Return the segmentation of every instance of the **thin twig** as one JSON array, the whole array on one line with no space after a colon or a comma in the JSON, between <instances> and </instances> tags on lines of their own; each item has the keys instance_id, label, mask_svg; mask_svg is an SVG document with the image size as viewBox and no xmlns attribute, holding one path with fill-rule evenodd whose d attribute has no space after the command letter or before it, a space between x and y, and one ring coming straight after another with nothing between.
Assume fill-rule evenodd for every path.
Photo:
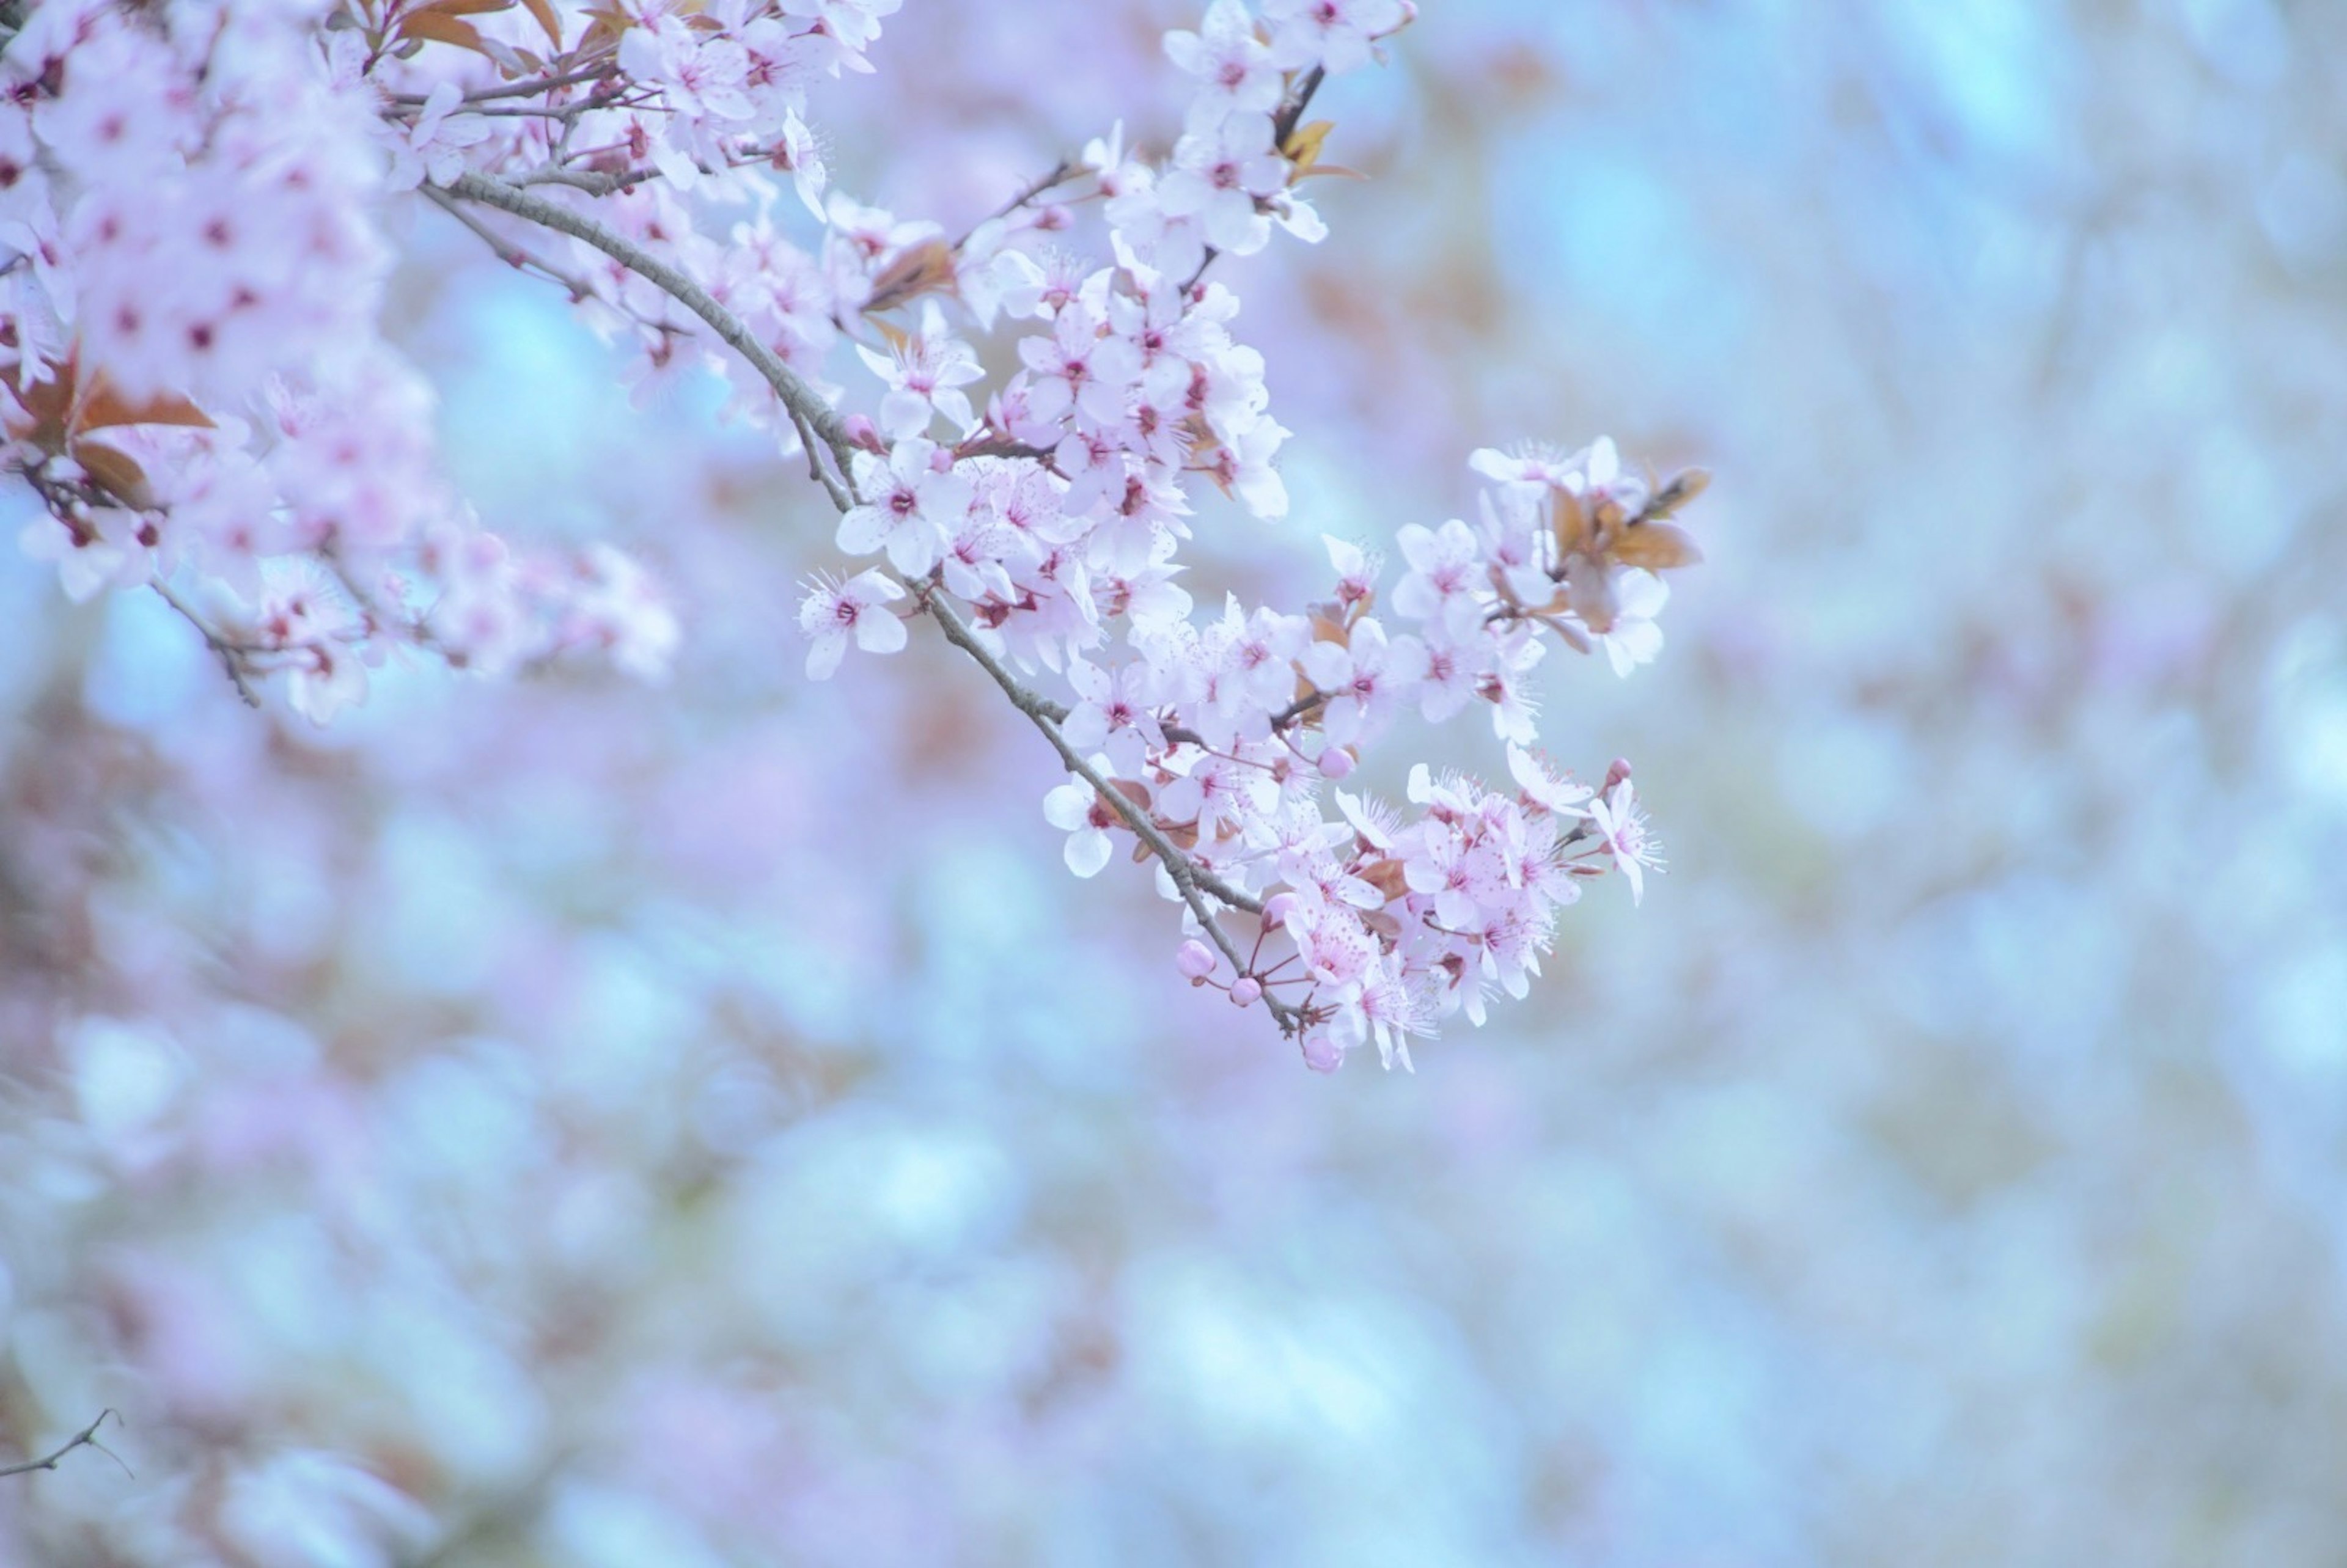
<instances>
[{"instance_id":1,"label":"thin twig","mask_svg":"<svg viewBox=\"0 0 2347 1568\"><path fill-rule=\"evenodd\" d=\"M823 448L805 419L794 408L788 412L806 456L810 478L824 488L837 509L844 513L849 510L856 504L852 487L852 478L844 471L837 478L824 466L821 456Z\"/></svg>"},{"instance_id":2,"label":"thin twig","mask_svg":"<svg viewBox=\"0 0 2347 1568\"><path fill-rule=\"evenodd\" d=\"M549 166L534 170L523 177L520 185L527 186L552 184L578 190L597 197L617 193L659 177L659 170L652 169L642 169L618 174L579 170Z\"/></svg>"},{"instance_id":3,"label":"thin twig","mask_svg":"<svg viewBox=\"0 0 2347 1568\"><path fill-rule=\"evenodd\" d=\"M1300 120L1326 77L1325 67L1316 65L1296 83L1288 99L1280 106L1275 117L1273 128L1275 147L1284 148L1295 132Z\"/></svg>"},{"instance_id":4,"label":"thin twig","mask_svg":"<svg viewBox=\"0 0 2347 1568\"><path fill-rule=\"evenodd\" d=\"M1038 196L1074 177L1081 169L1063 159L1048 172L1030 183L953 242L953 250L959 251L980 227L1008 216L1034 200Z\"/></svg>"},{"instance_id":5,"label":"thin twig","mask_svg":"<svg viewBox=\"0 0 2347 1568\"><path fill-rule=\"evenodd\" d=\"M569 290L576 302L594 296L593 287L582 278L569 273L503 238L467 210L446 191L428 184L421 188L429 200L483 241L499 261L519 271L532 271Z\"/></svg>"},{"instance_id":6,"label":"thin twig","mask_svg":"<svg viewBox=\"0 0 2347 1568\"><path fill-rule=\"evenodd\" d=\"M609 77L614 69L614 61L607 56L598 64L553 77L536 78L467 94L458 101L467 105L497 99L529 96ZM397 105L420 107L428 100L422 95L403 94L393 96L391 101Z\"/></svg>"},{"instance_id":7,"label":"thin twig","mask_svg":"<svg viewBox=\"0 0 2347 1568\"><path fill-rule=\"evenodd\" d=\"M122 1419L111 1408L102 1410L93 1421L44 1458L0 1468L0 1478L36 1471L56 1470L64 1457L79 1448L87 1446L107 1454L124 1469L126 1474L135 1476L128 1465L97 1440L96 1435L105 1419L111 1415L120 1426Z\"/></svg>"},{"instance_id":8,"label":"thin twig","mask_svg":"<svg viewBox=\"0 0 2347 1568\"><path fill-rule=\"evenodd\" d=\"M225 638L204 620L167 584L159 579L150 580L149 586L199 632L207 645L220 660L238 694L248 707L258 709L263 704L250 682L244 662L244 650Z\"/></svg>"},{"instance_id":9,"label":"thin twig","mask_svg":"<svg viewBox=\"0 0 2347 1568\"><path fill-rule=\"evenodd\" d=\"M850 444L842 417L769 347L687 274L595 220L499 179L468 171L445 189L459 197L495 207L584 241L670 294L703 321L719 338L749 361L784 405L823 437L846 471Z\"/></svg>"}]
</instances>

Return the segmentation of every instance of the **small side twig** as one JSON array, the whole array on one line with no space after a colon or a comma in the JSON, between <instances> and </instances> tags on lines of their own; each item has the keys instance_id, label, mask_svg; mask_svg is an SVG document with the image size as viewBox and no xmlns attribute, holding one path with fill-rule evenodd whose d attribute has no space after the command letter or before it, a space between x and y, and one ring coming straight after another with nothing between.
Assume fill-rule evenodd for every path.
<instances>
[{"instance_id":1,"label":"small side twig","mask_svg":"<svg viewBox=\"0 0 2347 1568\"><path fill-rule=\"evenodd\" d=\"M105 1453L135 1480L135 1474L120 1458L97 1440L97 1434L105 1420L112 1416L120 1426L122 1419L118 1414L109 1408L102 1410L93 1421L43 1458L0 1468L0 1479L39 1471L54 1471L67 1455L82 1447L89 1447Z\"/></svg>"},{"instance_id":2,"label":"small side twig","mask_svg":"<svg viewBox=\"0 0 2347 1568\"><path fill-rule=\"evenodd\" d=\"M499 235L443 190L427 184L422 188L424 195L483 241L499 261L518 271L533 272L568 290L575 302L593 296L592 285Z\"/></svg>"},{"instance_id":3,"label":"small side twig","mask_svg":"<svg viewBox=\"0 0 2347 1568\"><path fill-rule=\"evenodd\" d=\"M206 644L220 660L238 695L248 707L258 710L262 704L249 678L242 648L226 639L166 583L155 579L149 585L201 636Z\"/></svg>"},{"instance_id":4,"label":"small side twig","mask_svg":"<svg viewBox=\"0 0 2347 1568\"><path fill-rule=\"evenodd\" d=\"M987 223L1005 218L1033 201L1038 197L1082 171L1063 158L1046 173L1030 183L954 241L952 248L957 251L962 250L976 232Z\"/></svg>"},{"instance_id":5,"label":"small side twig","mask_svg":"<svg viewBox=\"0 0 2347 1568\"><path fill-rule=\"evenodd\" d=\"M444 189L455 196L488 205L586 242L671 296L702 320L722 341L743 355L771 386L784 405L821 436L846 472L851 446L841 415L770 348L687 274L597 220L492 177L466 171Z\"/></svg>"}]
</instances>

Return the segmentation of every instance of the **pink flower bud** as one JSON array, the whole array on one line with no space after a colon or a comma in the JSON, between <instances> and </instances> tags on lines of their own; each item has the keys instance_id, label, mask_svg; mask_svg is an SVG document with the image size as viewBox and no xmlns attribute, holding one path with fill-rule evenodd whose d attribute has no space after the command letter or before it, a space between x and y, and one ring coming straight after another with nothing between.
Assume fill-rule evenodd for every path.
<instances>
[{"instance_id":1,"label":"pink flower bud","mask_svg":"<svg viewBox=\"0 0 2347 1568\"><path fill-rule=\"evenodd\" d=\"M1194 938L1184 940L1177 952L1176 964L1178 971L1196 984L1201 984L1213 973L1216 964L1216 955L1204 943Z\"/></svg>"},{"instance_id":2,"label":"pink flower bud","mask_svg":"<svg viewBox=\"0 0 2347 1568\"><path fill-rule=\"evenodd\" d=\"M1316 764L1324 776L1333 781L1339 781L1348 776L1355 767L1355 759L1349 752L1340 747L1331 747L1322 752Z\"/></svg>"},{"instance_id":3,"label":"pink flower bud","mask_svg":"<svg viewBox=\"0 0 2347 1568\"><path fill-rule=\"evenodd\" d=\"M1275 896L1266 902L1261 918L1265 928L1277 928L1285 925L1296 907L1296 899L1292 894L1281 893Z\"/></svg>"},{"instance_id":4,"label":"pink flower bud","mask_svg":"<svg viewBox=\"0 0 2347 1568\"><path fill-rule=\"evenodd\" d=\"M1626 759L1616 758L1611 763L1603 786L1604 790L1609 792L1621 783L1630 778L1632 774L1632 766Z\"/></svg>"},{"instance_id":5,"label":"pink flower bud","mask_svg":"<svg viewBox=\"0 0 2347 1568\"><path fill-rule=\"evenodd\" d=\"M886 446L873 420L863 413L847 415L843 422L846 435L850 445L876 453L885 453Z\"/></svg>"},{"instance_id":6,"label":"pink flower bud","mask_svg":"<svg viewBox=\"0 0 2347 1568\"><path fill-rule=\"evenodd\" d=\"M1235 1004L1242 1008L1249 1007L1262 996L1262 987L1259 981L1252 976L1242 976L1230 988L1230 998Z\"/></svg>"},{"instance_id":7,"label":"pink flower bud","mask_svg":"<svg viewBox=\"0 0 2347 1568\"><path fill-rule=\"evenodd\" d=\"M1302 1043L1302 1053L1305 1063L1312 1071L1323 1073L1333 1073L1341 1065L1342 1053L1326 1030L1315 1030L1307 1035Z\"/></svg>"}]
</instances>

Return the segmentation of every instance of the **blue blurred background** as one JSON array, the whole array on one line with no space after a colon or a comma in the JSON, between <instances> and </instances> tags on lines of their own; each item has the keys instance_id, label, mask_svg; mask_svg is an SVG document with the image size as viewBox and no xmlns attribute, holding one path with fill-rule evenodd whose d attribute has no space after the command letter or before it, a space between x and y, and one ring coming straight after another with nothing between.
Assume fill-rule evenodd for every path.
<instances>
[{"instance_id":1,"label":"blue blurred background","mask_svg":"<svg viewBox=\"0 0 2347 1568\"><path fill-rule=\"evenodd\" d=\"M396 670L334 731L246 713L160 605L65 606L44 568L0 563L0 1037L3 1409L27 1443L115 1404L139 1484L78 1464L8 1501L25 1561L167 1561L188 1494L226 1485L285 1563L2334 1563L2347 1557L2347 7L2263 0L1797 5L1783 0L1436 0L1383 69L1331 83L1327 244L1232 269L1291 443L1286 526L1209 518L1197 586L1289 594L1320 577L1319 532L1375 540L1472 506L1471 447L1613 434L1631 455L1715 470L1657 665L1551 664L1544 733L1585 774L1630 756L1672 858L1639 911L1609 885L1572 913L1532 1000L1420 1053L1418 1075L1311 1077L1264 1027L1174 974L1168 917L1137 874L1071 881L1038 808L1050 758L941 649L802 682L793 581L833 559L821 497L695 392L632 409L590 334L425 210L402 216L398 319L443 391L447 460L495 528L623 541L652 561L685 607L688 647L664 689L558 676L502 687ZM1153 40L1186 6L910 0L858 80L819 107L843 182L866 200L958 224L1114 118L1162 139L1180 106ZM1492 769L1491 738L1462 727L1401 747Z\"/></svg>"}]
</instances>

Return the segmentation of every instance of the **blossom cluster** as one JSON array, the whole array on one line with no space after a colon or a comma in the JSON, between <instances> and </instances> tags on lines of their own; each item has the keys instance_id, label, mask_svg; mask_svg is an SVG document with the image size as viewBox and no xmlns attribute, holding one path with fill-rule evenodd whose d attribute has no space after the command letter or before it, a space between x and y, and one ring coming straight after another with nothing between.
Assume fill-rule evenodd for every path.
<instances>
[{"instance_id":1,"label":"blossom cluster","mask_svg":"<svg viewBox=\"0 0 2347 1568\"><path fill-rule=\"evenodd\" d=\"M1304 117L1327 78L1368 64L1415 15L1406 0L1216 0L1163 48L1194 91L1170 150L1146 157L1116 127L964 233L860 203L832 184L805 112L813 83L856 70L899 0L638 0L572 13L541 0L360 0L333 11L67 1L42 8L10 48L0 134L12 266L0 282L13 466L47 503L26 538L76 593L149 585L194 623L239 683L284 669L293 702L320 721L364 693L366 661L402 643L466 666L505 670L584 647L654 674L679 631L642 570L607 548L569 563L534 559L480 529L433 469L429 395L379 335L384 205L430 200L488 243L497 259L560 285L597 332L626 343L639 392L705 368L733 389L728 410L804 457L841 511L834 543L857 565L817 578L797 609L810 676L907 642L907 616L932 617L1044 731L1071 771L1046 803L1079 875L1100 871L1125 835L1184 913L1184 973L1268 1011L1320 1069L1366 1044L1407 1065L1409 1040L1501 990L1521 996L1582 877L1656 863L1624 764L1595 793L1541 760L1532 675L1552 641L1629 670L1655 653L1663 572L1697 559L1674 518L1701 477L1655 483L1602 441L1576 453L1480 451L1477 518L1401 531L1402 576L1385 596L1376 554L1331 538L1332 596L1295 610L1231 600L1202 618L1181 579L1202 486L1266 520L1289 512L1263 355L1235 331L1241 302L1214 264L1327 229L1304 195L1333 127ZM1337 787L1406 714L1438 723L1481 703L1510 753L1512 793L1417 765L1403 814ZM159 179L171 199L141 209L130 193ZM1071 249L1094 218L1105 256ZM1225 923L1254 920L1250 951Z\"/></svg>"},{"instance_id":2,"label":"blossom cluster","mask_svg":"<svg viewBox=\"0 0 2347 1568\"><path fill-rule=\"evenodd\" d=\"M662 668L678 629L641 569L601 548L584 554L519 549L481 528L437 467L430 389L379 331L381 296L394 257L377 218L387 179L384 119L346 58L354 32L320 33L335 16L311 7L182 4L149 7L58 0L32 9L0 58L0 243L14 253L0 274L0 459L44 504L20 540L78 600L108 589L152 589L190 620L250 696L253 682L282 671L293 706L321 723L365 692L368 667L399 646L493 671L575 651L610 651L638 671Z\"/></svg>"},{"instance_id":3,"label":"blossom cluster","mask_svg":"<svg viewBox=\"0 0 2347 1568\"><path fill-rule=\"evenodd\" d=\"M1379 616L1377 560L1355 545L1328 541L1337 581L1330 600L1298 613L1231 601L1201 623L1178 579L1194 479L1212 481L1260 518L1283 516L1289 499L1272 460L1288 433L1269 415L1261 356L1234 336L1236 296L1202 273L1214 255L1259 249L1276 224L1310 241L1322 230L1293 190L1318 149L1294 131L1300 74L1363 58L1376 26L1399 26L1406 13L1356 7L1358 49L1304 50L1292 9L1266 37L1235 0L1217 0L1199 32L1169 35L1166 52L1201 82L1174 153L1162 169L1125 158L1116 138L1090 147L1081 168L1100 200L1114 264L1084 270L1058 251L1034 260L1001 225L956 251L975 326L1032 323L1016 343L1017 368L975 409L981 356L928 300L917 331L890 333L891 354L861 356L885 386L876 420L860 425L838 547L887 564L815 584L800 606L811 675L830 674L850 645L887 652L906 641L897 605L952 600L982 638L1030 676L1051 672L1058 737L1084 763L1044 803L1078 876L1097 874L1125 834L1160 855L1160 890L1177 899L1201 883L1182 969L1246 1007L1266 998L1317 1069L1371 1041L1386 1063L1409 1062L1409 1040L1459 1012L1480 1023L1491 989L1521 997L1581 878L1618 865L1634 883L1658 860L1624 767L1597 794L1541 762L1531 676L1553 637L1627 671L1660 648L1661 572L1699 559L1672 514L1701 487L1698 474L1659 486L1624 466L1610 441L1574 454L1477 452L1486 486L1476 521L1404 528L1399 542L1408 569ZM1409 821L1333 785L1406 713L1439 723L1481 702L1510 751L1516 794L1413 771ZM1212 917L1212 905L1255 914L1261 935L1244 957Z\"/></svg>"}]
</instances>

